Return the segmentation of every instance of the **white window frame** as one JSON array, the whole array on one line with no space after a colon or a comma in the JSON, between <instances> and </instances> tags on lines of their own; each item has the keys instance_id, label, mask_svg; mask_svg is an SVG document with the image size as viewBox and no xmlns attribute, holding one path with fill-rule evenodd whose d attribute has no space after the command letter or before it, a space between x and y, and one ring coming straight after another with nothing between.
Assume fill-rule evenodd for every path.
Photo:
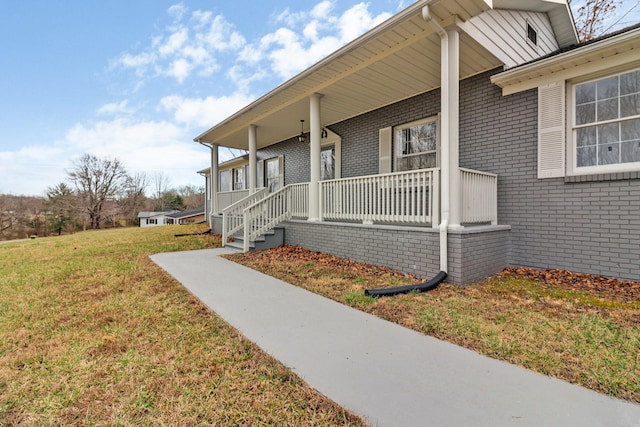
<instances>
[{"instance_id":1,"label":"white window frame","mask_svg":"<svg viewBox=\"0 0 640 427\"><path fill-rule=\"evenodd\" d=\"M440 115L438 114L429 117L395 126L392 129L392 145L391 149L393 154L393 171L398 172L398 160L400 159L433 153L436 155L436 167L440 166L440 119L439 121ZM398 155L396 146L397 142L396 136L398 131L433 122L436 122L436 149L405 155Z\"/></svg>"},{"instance_id":2,"label":"white window frame","mask_svg":"<svg viewBox=\"0 0 640 427\"><path fill-rule=\"evenodd\" d=\"M219 192L228 192L233 191L233 173L232 169L226 169L224 170L220 170L219 173L218 182ZM224 182L223 177L223 173L229 175L228 182L226 188L223 188L223 184Z\"/></svg>"},{"instance_id":3,"label":"white window frame","mask_svg":"<svg viewBox=\"0 0 640 427\"><path fill-rule=\"evenodd\" d=\"M240 191L244 190L248 188L248 184L247 180L248 176L248 165L243 165L245 166L237 167L232 169L232 191ZM241 176L241 180L237 179Z\"/></svg>"},{"instance_id":4,"label":"white window frame","mask_svg":"<svg viewBox=\"0 0 640 427\"><path fill-rule=\"evenodd\" d=\"M616 173L640 171L640 162L635 162L621 163L606 165L585 166L577 167L577 129L601 124L616 123L633 119L640 119L640 115L636 115L627 117L581 125L575 125L576 105L576 87L582 84L594 82L636 71L640 71L640 68L630 68L632 69L617 70L614 72L603 72L584 78L571 80L567 85L567 97L570 101L567 106L567 141L568 163L567 171L568 175L591 175L609 173ZM620 98L618 94L618 103Z\"/></svg>"}]
</instances>

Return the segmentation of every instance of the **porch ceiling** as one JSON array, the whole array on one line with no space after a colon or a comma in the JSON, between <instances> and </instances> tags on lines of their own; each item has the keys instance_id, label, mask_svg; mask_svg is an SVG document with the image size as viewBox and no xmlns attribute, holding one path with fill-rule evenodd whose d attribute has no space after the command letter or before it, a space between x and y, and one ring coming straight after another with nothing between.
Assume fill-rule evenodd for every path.
<instances>
[{"instance_id":1,"label":"porch ceiling","mask_svg":"<svg viewBox=\"0 0 640 427\"><path fill-rule=\"evenodd\" d=\"M305 119L305 133L309 129L309 94L321 93L321 125L327 126L355 116L436 88L440 87L440 38L433 25L422 18L422 6L430 5L432 16L444 26L455 21L455 17L464 21L489 9L488 0L420 0L392 18L257 100L224 121L198 136L195 140L236 148L248 149L248 125L258 125L257 134L258 149L298 135L300 131L300 120ZM460 77L465 78L499 66L501 62L470 37L460 32Z\"/></svg>"}]
</instances>

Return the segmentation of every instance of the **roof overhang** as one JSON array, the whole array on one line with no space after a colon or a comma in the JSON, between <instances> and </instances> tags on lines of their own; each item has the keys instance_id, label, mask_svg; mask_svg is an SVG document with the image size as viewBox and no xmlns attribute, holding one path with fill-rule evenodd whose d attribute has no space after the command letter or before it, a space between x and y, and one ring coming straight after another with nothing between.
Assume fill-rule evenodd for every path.
<instances>
[{"instance_id":1,"label":"roof overhang","mask_svg":"<svg viewBox=\"0 0 640 427\"><path fill-rule=\"evenodd\" d=\"M492 8L538 9L549 14L552 19L572 21L565 0L418 0L407 8L263 96L194 139L198 142L248 150L248 129L250 125L257 125L257 145L259 149L297 136L300 131L300 120L309 118L310 94L321 94L321 126L327 127L356 116L440 87L440 37L434 24L425 20L422 15L423 7L428 6L432 17L444 27L466 21ZM502 66L500 61L472 37L460 31L460 55L459 74L462 79ZM571 24L571 32L575 37L575 30Z\"/></svg>"},{"instance_id":2,"label":"roof overhang","mask_svg":"<svg viewBox=\"0 0 640 427\"><path fill-rule=\"evenodd\" d=\"M456 19L467 20L491 8L491 0L420 0L314 65L258 99L249 105L195 138L198 142L242 149L248 149L248 126L257 125L257 146L261 148L297 136L300 131L300 120L309 118L309 96L315 93L322 94L321 107L322 126L327 126L439 87L440 83L440 39L433 24L423 20L422 8L429 5L432 16L444 25L451 23ZM463 78L500 66L500 62L470 37L462 33L460 37L460 74Z\"/></svg>"},{"instance_id":3,"label":"roof overhang","mask_svg":"<svg viewBox=\"0 0 640 427\"><path fill-rule=\"evenodd\" d=\"M609 37L579 46L569 51L548 57L492 76L492 82L502 88L503 95L507 95L520 92L562 80L567 80L597 72L635 64L640 65L640 27Z\"/></svg>"}]
</instances>

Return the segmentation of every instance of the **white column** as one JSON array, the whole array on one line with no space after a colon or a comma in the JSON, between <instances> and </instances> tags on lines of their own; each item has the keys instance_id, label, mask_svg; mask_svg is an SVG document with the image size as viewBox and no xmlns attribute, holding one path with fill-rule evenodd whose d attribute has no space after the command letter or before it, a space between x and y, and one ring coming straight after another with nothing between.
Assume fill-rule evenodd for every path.
<instances>
[{"instance_id":1,"label":"white column","mask_svg":"<svg viewBox=\"0 0 640 427\"><path fill-rule=\"evenodd\" d=\"M448 125L450 121L449 96L448 87L449 89L449 74L448 70L449 56L449 40L446 33L441 33L441 127L440 134L441 175L440 179L441 185L441 221L446 224L449 220L450 216L450 137L450 128Z\"/></svg>"},{"instance_id":2,"label":"white column","mask_svg":"<svg viewBox=\"0 0 640 427\"><path fill-rule=\"evenodd\" d=\"M447 125L449 129L449 161L450 167L449 171L450 201L450 218L449 225L453 228L460 228L461 216L461 186L459 166L459 34L457 28L447 28L448 44L448 86L447 90L449 99L448 103L449 113L448 121Z\"/></svg>"},{"instance_id":3,"label":"white column","mask_svg":"<svg viewBox=\"0 0 640 427\"><path fill-rule=\"evenodd\" d=\"M211 173L210 177L211 205L211 216L216 215L220 213L218 209L218 200L217 196L218 192L218 179L219 175L218 166L218 144L211 144Z\"/></svg>"},{"instance_id":4,"label":"white column","mask_svg":"<svg viewBox=\"0 0 640 427\"><path fill-rule=\"evenodd\" d=\"M205 206L204 211L207 222L211 228L213 226L213 222L211 218L211 195L210 174L203 174L205 181Z\"/></svg>"},{"instance_id":5,"label":"white column","mask_svg":"<svg viewBox=\"0 0 640 427\"><path fill-rule=\"evenodd\" d=\"M321 156L321 134L320 101L321 95L316 93L310 96L310 173L309 196L309 221L320 221L320 212L319 208L320 204L319 184L320 180Z\"/></svg>"},{"instance_id":6,"label":"white column","mask_svg":"<svg viewBox=\"0 0 640 427\"><path fill-rule=\"evenodd\" d=\"M249 194L252 194L256 192L257 182L257 126L253 124L249 126L249 133L248 137L249 147Z\"/></svg>"},{"instance_id":7,"label":"white column","mask_svg":"<svg viewBox=\"0 0 640 427\"><path fill-rule=\"evenodd\" d=\"M461 210L461 196L459 166L459 34L456 28L449 28L440 33L441 39L441 166L441 220L448 222L450 228L460 228Z\"/></svg>"}]
</instances>

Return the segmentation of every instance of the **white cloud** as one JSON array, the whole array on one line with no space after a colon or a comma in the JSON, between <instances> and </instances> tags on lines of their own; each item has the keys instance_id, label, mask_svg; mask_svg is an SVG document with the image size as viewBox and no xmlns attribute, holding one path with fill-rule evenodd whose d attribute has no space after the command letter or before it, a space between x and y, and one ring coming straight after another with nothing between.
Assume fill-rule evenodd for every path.
<instances>
[{"instance_id":1,"label":"white cloud","mask_svg":"<svg viewBox=\"0 0 640 427\"><path fill-rule=\"evenodd\" d=\"M173 61L169 68L165 70L166 75L173 77L181 84L189 75L191 71L192 67L190 62L184 58L180 58Z\"/></svg>"},{"instance_id":2,"label":"white cloud","mask_svg":"<svg viewBox=\"0 0 640 427\"><path fill-rule=\"evenodd\" d=\"M342 41L346 42L354 39L380 23L391 17L391 14L387 13L382 13L377 16L371 16L368 10L367 4L363 3L359 3L348 10L340 17L339 22L340 33Z\"/></svg>"},{"instance_id":3,"label":"white cloud","mask_svg":"<svg viewBox=\"0 0 640 427\"><path fill-rule=\"evenodd\" d=\"M109 115L122 113L127 114L132 113L134 110L128 107L128 100L124 100L118 103L109 103L99 107L96 111L97 114L102 114Z\"/></svg>"},{"instance_id":4,"label":"white cloud","mask_svg":"<svg viewBox=\"0 0 640 427\"><path fill-rule=\"evenodd\" d=\"M238 60L246 66L253 66L260 61L267 60L269 67L279 76L284 79L289 78L320 60L391 16L391 13L381 13L374 16L369 12L367 3L358 3L339 15L335 15L335 2L328 0L323 0L315 5L309 12L291 12L288 8L275 18L276 22L284 25L274 31L262 37L257 45L253 44L245 46L238 56Z\"/></svg>"},{"instance_id":5,"label":"white cloud","mask_svg":"<svg viewBox=\"0 0 640 427\"><path fill-rule=\"evenodd\" d=\"M185 45L188 40L188 32L186 28L180 28L169 36L165 43L161 45L158 49L161 56L165 57L174 54L178 51Z\"/></svg>"},{"instance_id":6,"label":"white cloud","mask_svg":"<svg viewBox=\"0 0 640 427\"><path fill-rule=\"evenodd\" d=\"M122 160L130 173L140 172L152 173L162 171L168 175L174 185L182 185L188 183L199 185L199 180L196 171L208 162L206 151L198 144L192 141L193 137L186 128L170 121L147 121L120 118L110 121L101 121L90 124L77 124L67 132L63 141L59 141L56 146L65 148L66 163L70 166L73 159L78 157L83 153L93 154L100 157L114 157Z\"/></svg>"},{"instance_id":7,"label":"white cloud","mask_svg":"<svg viewBox=\"0 0 640 427\"><path fill-rule=\"evenodd\" d=\"M209 76L220 69L219 60L221 55L240 51L246 44L245 38L236 30L234 25L226 20L222 15L215 16L209 11L195 11L188 16L188 9L181 3L168 8L167 14L173 18L173 22L165 28L162 34L152 37L149 45L139 53L125 52L113 62L114 66L134 70L137 76L144 78L163 76L175 79L178 83L182 83L193 75L197 70L197 75L204 76Z\"/></svg>"},{"instance_id":8,"label":"white cloud","mask_svg":"<svg viewBox=\"0 0 640 427\"><path fill-rule=\"evenodd\" d=\"M185 124L188 128L195 127L209 127L221 121L245 106L252 101L250 97L238 93L229 96L217 97L207 97L203 99L191 99L175 95L162 98L160 104L164 110L170 112L176 122Z\"/></svg>"}]
</instances>

